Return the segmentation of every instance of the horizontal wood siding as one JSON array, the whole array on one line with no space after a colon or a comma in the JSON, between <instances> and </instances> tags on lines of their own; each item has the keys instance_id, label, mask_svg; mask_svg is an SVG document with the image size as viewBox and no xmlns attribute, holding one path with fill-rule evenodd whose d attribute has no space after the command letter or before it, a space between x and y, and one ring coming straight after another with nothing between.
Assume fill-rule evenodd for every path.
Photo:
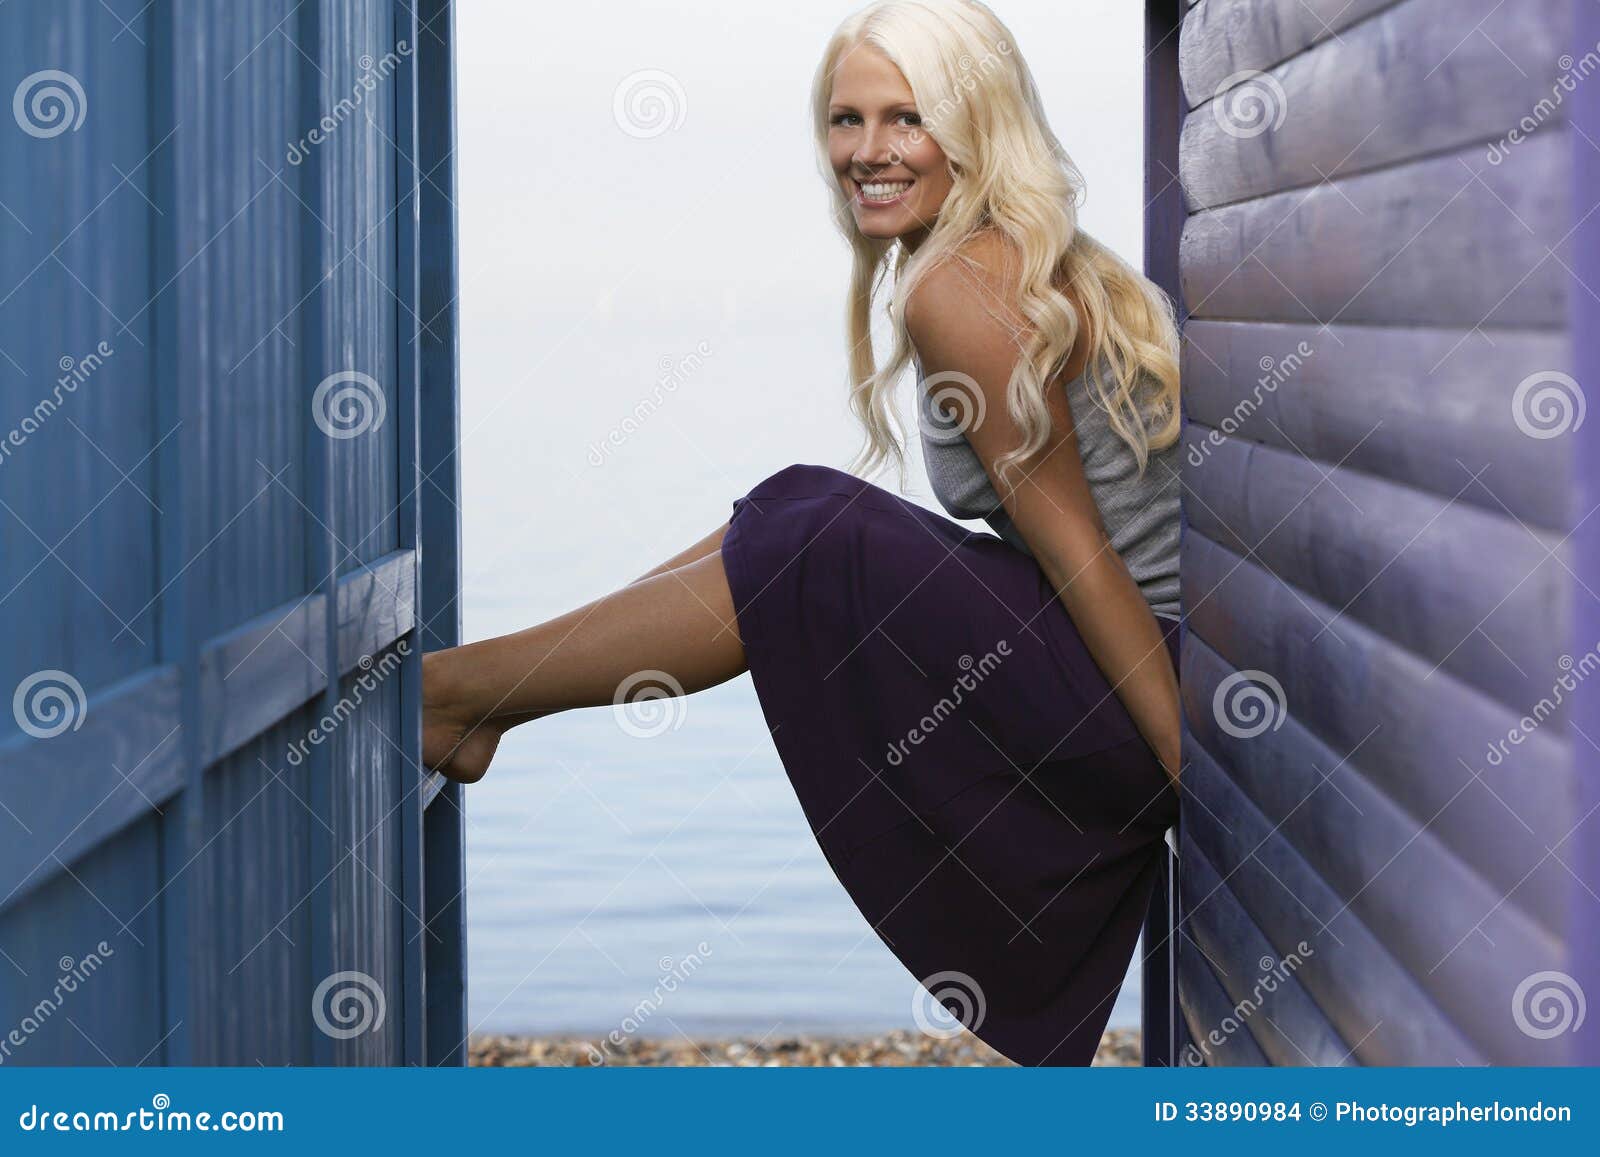
<instances>
[{"instance_id":1,"label":"horizontal wood siding","mask_svg":"<svg viewBox=\"0 0 1600 1157\"><path fill-rule=\"evenodd\" d=\"M1572 564L1574 440L1557 402L1572 367L1573 224L1595 208L1596 190L1571 183L1574 140L1561 71L1573 67L1571 0L1411 0L1324 4L1294 0L1198 0L1185 15L1179 53L1189 110L1180 137L1180 177L1189 213L1179 248L1184 311L1183 688L1187 787L1180 833L1179 995L1194 1061L1290 1064L1556 1064L1574 1057L1573 1034L1529 1032L1528 984L1574 969L1574 711L1570 684L1600 662L1573 641L1573 597L1585 589ZM1304 958L1265 995L1255 981L1295 955ZM1215 1046L1219 1017L1235 1027Z\"/></svg>"}]
</instances>

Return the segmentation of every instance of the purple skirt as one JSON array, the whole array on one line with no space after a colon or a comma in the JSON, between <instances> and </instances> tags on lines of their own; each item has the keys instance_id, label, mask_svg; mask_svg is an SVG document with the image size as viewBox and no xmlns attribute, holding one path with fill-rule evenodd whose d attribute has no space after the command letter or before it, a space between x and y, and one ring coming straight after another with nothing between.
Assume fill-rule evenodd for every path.
<instances>
[{"instance_id":1,"label":"purple skirt","mask_svg":"<svg viewBox=\"0 0 1600 1157\"><path fill-rule=\"evenodd\" d=\"M908 1004L936 1034L965 1027L1006 1056L1024 1065L1086 1065L1092 1060L1129 963L1163 859L1163 833L1177 818L1177 795L1034 560L992 535L975 532L852 475L822 466L796 465L777 472L736 501L721 550L754 685L783 765L831 868L872 927L923 987L908 986ZM1176 667L1177 623L1165 637Z\"/></svg>"}]
</instances>

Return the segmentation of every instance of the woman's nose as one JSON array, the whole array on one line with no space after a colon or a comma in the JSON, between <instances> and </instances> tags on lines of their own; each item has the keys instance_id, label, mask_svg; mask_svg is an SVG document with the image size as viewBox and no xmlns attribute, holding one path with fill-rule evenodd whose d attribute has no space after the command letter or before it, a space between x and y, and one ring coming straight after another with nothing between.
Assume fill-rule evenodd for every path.
<instances>
[{"instance_id":1,"label":"woman's nose","mask_svg":"<svg viewBox=\"0 0 1600 1157\"><path fill-rule=\"evenodd\" d=\"M867 128L853 159L865 167L879 167L894 158L891 135L887 130Z\"/></svg>"}]
</instances>

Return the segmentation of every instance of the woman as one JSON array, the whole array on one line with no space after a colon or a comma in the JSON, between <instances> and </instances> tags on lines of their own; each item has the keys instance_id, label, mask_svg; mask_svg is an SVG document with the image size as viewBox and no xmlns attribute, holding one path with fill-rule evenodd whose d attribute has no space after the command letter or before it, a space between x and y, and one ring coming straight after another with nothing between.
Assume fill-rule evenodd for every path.
<instances>
[{"instance_id":1,"label":"woman","mask_svg":"<svg viewBox=\"0 0 1600 1157\"><path fill-rule=\"evenodd\" d=\"M904 462L889 395L913 353L918 361L920 433L935 494L953 515L985 518L1000 536L971 531L850 474L818 466L789 466L734 501L729 522L624 588L538 627L424 657L425 762L463 783L482 777L506 729L564 709L622 702L637 691L693 693L749 670L787 774L835 874L896 956L977 1035L1020 1064L1087 1064L1092 1058L1134 947L1175 809L1180 736L1177 682L1177 337L1168 300L1152 285L1075 226L1082 181L1045 121L1034 83L1005 26L982 4L957 0L886 0L848 18L829 43L812 92L819 154L854 261L848 328L853 407L866 428L862 468ZM877 369L869 336L873 287L892 265L894 356Z\"/></svg>"}]
</instances>

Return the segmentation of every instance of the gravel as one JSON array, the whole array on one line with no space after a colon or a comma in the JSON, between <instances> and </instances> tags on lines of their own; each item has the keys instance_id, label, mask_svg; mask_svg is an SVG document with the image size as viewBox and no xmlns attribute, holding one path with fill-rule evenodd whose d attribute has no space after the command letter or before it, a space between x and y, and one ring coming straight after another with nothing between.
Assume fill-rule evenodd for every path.
<instances>
[{"instance_id":1,"label":"gravel","mask_svg":"<svg viewBox=\"0 0 1600 1157\"><path fill-rule=\"evenodd\" d=\"M909 1030L863 1037L787 1036L772 1034L761 1040L750 1038L704 1039L623 1037L620 1043L600 1037L537 1037L490 1035L472 1037L469 1046L469 1064L476 1066L513 1067L589 1066L604 1064L615 1066L774 1067L795 1066L853 1067L966 1066L1013 1067L1011 1062L967 1032L945 1040ZM1094 1064L1100 1066L1137 1066L1140 1062L1140 1035L1138 1029L1111 1029L1103 1037Z\"/></svg>"}]
</instances>

